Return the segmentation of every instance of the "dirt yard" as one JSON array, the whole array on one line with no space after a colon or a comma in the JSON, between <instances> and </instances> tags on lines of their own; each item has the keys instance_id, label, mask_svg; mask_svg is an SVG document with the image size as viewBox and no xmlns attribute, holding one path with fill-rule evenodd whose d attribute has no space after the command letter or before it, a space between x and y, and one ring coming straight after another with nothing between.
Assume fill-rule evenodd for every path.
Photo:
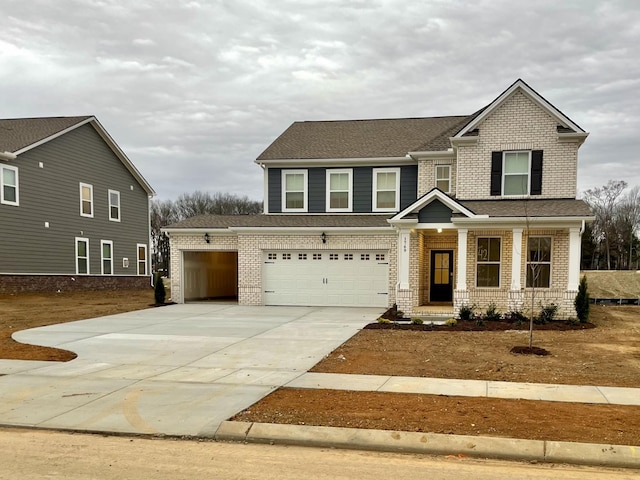
<instances>
[{"instance_id":1,"label":"dirt yard","mask_svg":"<svg viewBox=\"0 0 640 480\"><path fill-rule=\"evenodd\" d=\"M74 353L59 349L22 344L14 341L10 336L15 332L26 329L143 309L149 308L154 301L154 291L150 288L146 290L85 292L72 292L41 294L0 295L0 358L11 359L53 361L68 361L77 357Z\"/></svg>"},{"instance_id":2,"label":"dirt yard","mask_svg":"<svg viewBox=\"0 0 640 480\"><path fill-rule=\"evenodd\" d=\"M388 330L362 330L311 370L317 372L326 372L494 380L541 383L583 384L640 387L640 308L592 306L591 320L597 328L567 331L539 331L534 333L534 344L550 351L551 355L544 357L511 354L510 347L527 344L528 331L445 332ZM235 420L382 429L583 442L640 445L640 407L497 399L366 392L289 389L280 389L235 417Z\"/></svg>"}]
</instances>

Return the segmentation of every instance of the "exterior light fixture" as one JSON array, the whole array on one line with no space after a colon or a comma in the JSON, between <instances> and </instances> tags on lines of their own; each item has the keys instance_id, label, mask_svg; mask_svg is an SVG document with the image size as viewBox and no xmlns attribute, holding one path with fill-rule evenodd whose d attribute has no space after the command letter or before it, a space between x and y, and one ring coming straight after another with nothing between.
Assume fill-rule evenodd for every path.
<instances>
[{"instance_id":1,"label":"exterior light fixture","mask_svg":"<svg viewBox=\"0 0 640 480\"><path fill-rule=\"evenodd\" d=\"M320 235L323 244L325 244L327 240L327 237L325 233L323 232L322 231L321 237Z\"/></svg>"},{"instance_id":2,"label":"exterior light fixture","mask_svg":"<svg viewBox=\"0 0 640 480\"><path fill-rule=\"evenodd\" d=\"M210 242L210 238L208 233L205 233L204 235L204 239L207 244L211 243Z\"/></svg>"},{"instance_id":3,"label":"exterior light fixture","mask_svg":"<svg viewBox=\"0 0 640 480\"><path fill-rule=\"evenodd\" d=\"M438 228L437 231L438 233L442 233L443 229L442 231L442 228Z\"/></svg>"}]
</instances>

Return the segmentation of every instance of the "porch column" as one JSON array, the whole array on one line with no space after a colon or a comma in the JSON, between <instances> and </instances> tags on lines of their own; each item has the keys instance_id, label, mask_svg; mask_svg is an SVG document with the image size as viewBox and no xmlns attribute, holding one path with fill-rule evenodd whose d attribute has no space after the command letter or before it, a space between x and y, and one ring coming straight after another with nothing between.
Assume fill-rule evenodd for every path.
<instances>
[{"instance_id":1,"label":"porch column","mask_svg":"<svg viewBox=\"0 0 640 480\"><path fill-rule=\"evenodd\" d=\"M581 243L581 237L580 228L569 228L569 245L568 278L567 291L577 291L579 283L580 271Z\"/></svg>"},{"instance_id":2,"label":"porch column","mask_svg":"<svg viewBox=\"0 0 640 480\"><path fill-rule=\"evenodd\" d=\"M463 291L467 290L466 278L467 274L467 245L468 229L458 229L458 240L457 271L456 290Z\"/></svg>"},{"instance_id":3,"label":"porch column","mask_svg":"<svg viewBox=\"0 0 640 480\"><path fill-rule=\"evenodd\" d=\"M398 255L398 274L399 290L409 290L410 286L409 282L410 262L410 230L399 230Z\"/></svg>"},{"instance_id":4,"label":"porch column","mask_svg":"<svg viewBox=\"0 0 640 480\"><path fill-rule=\"evenodd\" d=\"M520 291L521 287L521 273L522 251L522 245L523 229L519 228L514 228L512 231L512 261L511 284L511 291Z\"/></svg>"}]
</instances>

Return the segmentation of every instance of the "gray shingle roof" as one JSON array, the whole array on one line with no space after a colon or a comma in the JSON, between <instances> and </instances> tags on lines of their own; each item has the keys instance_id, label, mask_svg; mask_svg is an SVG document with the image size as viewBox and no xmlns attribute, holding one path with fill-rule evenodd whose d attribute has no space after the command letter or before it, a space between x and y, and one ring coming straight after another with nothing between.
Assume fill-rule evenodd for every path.
<instances>
[{"instance_id":1,"label":"gray shingle roof","mask_svg":"<svg viewBox=\"0 0 640 480\"><path fill-rule=\"evenodd\" d=\"M46 138L92 117L88 116L77 116L75 117L53 117L31 118L9 119L0 119L0 151L15 152Z\"/></svg>"},{"instance_id":2,"label":"gray shingle roof","mask_svg":"<svg viewBox=\"0 0 640 480\"><path fill-rule=\"evenodd\" d=\"M405 156L409 151L441 151L450 147L449 138L468 122L472 116L465 116L367 120L321 121L295 122L284 132L259 156L257 160L292 159L315 159L397 157Z\"/></svg>"},{"instance_id":3,"label":"gray shingle roof","mask_svg":"<svg viewBox=\"0 0 640 480\"><path fill-rule=\"evenodd\" d=\"M476 214L481 215L488 215L491 217L565 217L576 216L581 217L593 215L588 206L583 200L567 199L529 199L527 200L485 200L459 201L459 203Z\"/></svg>"},{"instance_id":4,"label":"gray shingle roof","mask_svg":"<svg viewBox=\"0 0 640 480\"><path fill-rule=\"evenodd\" d=\"M388 217L384 215L271 215L257 214L255 215L203 215L194 217L169 225L163 228L218 228L241 227L315 227L319 228L328 227L390 227L386 220Z\"/></svg>"}]
</instances>

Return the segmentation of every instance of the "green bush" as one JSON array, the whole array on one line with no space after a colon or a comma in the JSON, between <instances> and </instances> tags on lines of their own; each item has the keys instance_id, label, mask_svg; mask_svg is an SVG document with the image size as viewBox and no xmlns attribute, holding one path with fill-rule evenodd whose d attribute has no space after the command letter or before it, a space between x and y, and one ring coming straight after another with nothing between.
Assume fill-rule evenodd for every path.
<instances>
[{"instance_id":1,"label":"green bush","mask_svg":"<svg viewBox=\"0 0 640 480\"><path fill-rule=\"evenodd\" d=\"M476 305L472 305L464 304L460 307L458 315L461 320L465 320L468 321L473 319L473 313Z\"/></svg>"},{"instance_id":2,"label":"green bush","mask_svg":"<svg viewBox=\"0 0 640 480\"><path fill-rule=\"evenodd\" d=\"M156 304L160 305L165 303L166 293L162 277L159 273L157 273L155 279L154 291L155 301Z\"/></svg>"},{"instance_id":3,"label":"green bush","mask_svg":"<svg viewBox=\"0 0 640 480\"><path fill-rule=\"evenodd\" d=\"M537 319L536 323L542 324L546 324L552 321L556 318L558 307L555 303L551 303L543 307Z\"/></svg>"},{"instance_id":4,"label":"green bush","mask_svg":"<svg viewBox=\"0 0 640 480\"><path fill-rule=\"evenodd\" d=\"M390 324L393 322L387 318L379 317L377 321L380 324Z\"/></svg>"},{"instance_id":5,"label":"green bush","mask_svg":"<svg viewBox=\"0 0 640 480\"><path fill-rule=\"evenodd\" d=\"M587 287L587 281L586 276L583 276L580 281L578 291L578 293L575 298L574 303L576 314L578 318L581 323L587 323L589 316L590 300Z\"/></svg>"},{"instance_id":6,"label":"green bush","mask_svg":"<svg viewBox=\"0 0 640 480\"><path fill-rule=\"evenodd\" d=\"M496 321L501 319L501 315L499 311L498 311L495 303L491 302L488 306L486 310L485 319L488 321Z\"/></svg>"},{"instance_id":7,"label":"green bush","mask_svg":"<svg viewBox=\"0 0 640 480\"><path fill-rule=\"evenodd\" d=\"M512 321L516 327L520 327L521 326L528 320L527 318L522 311L518 310L511 310L505 314L505 319Z\"/></svg>"},{"instance_id":8,"label":"green bush","mask_svg":"<svg viewBox=\"0 0 640 480\"><path fill-rule=\"evenodd\" d=\"M443 323L448 326L453 326L457 325L457 320L454 318L449 318Z\"/></svg>"},{"instance_id":9,"label":"green bush","mask_svg":"<svg viewBox=\"0 0 640 480\"><path fill-rule=\"evenodd\" d=\"M424 323L422 318L418 317L412 317L411 320L411 324L417 325L421 325Z\"/></svg>"}]
</instances>

